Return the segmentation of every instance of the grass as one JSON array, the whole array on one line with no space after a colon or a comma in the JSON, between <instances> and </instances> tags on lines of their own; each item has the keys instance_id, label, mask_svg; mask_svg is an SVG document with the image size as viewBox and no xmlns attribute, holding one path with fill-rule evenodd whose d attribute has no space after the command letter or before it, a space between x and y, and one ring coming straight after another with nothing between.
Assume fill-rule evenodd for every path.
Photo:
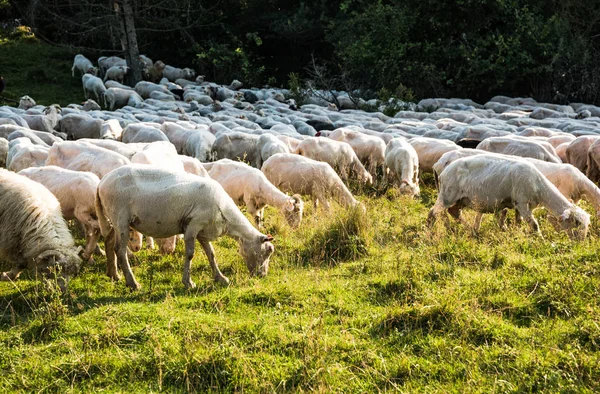
<instances>
[{"instance_id":1,"label":"grass","mask_svg":"<svg viewBox=\"0 0 600 394\"><path fill-rule=\"evenodd\" d=\"M181 283L183 249L181 244L172 257L142 250L131 263L142 290L131 293L122 282L113 283L104 275L105 259L98 258L71 281L67 294L53 293L29 272L13 283L0 282L0 392L296 392L365 392L388 391L440 393L564 392L591 393L600 391L600 326L598 249L600 245L598 221L594 218L589 239L578 243L555 231L540 211L538 215L545 239L535 238L524 225L502 233L490 217L485 217L480 234L473 236L467 227L448 233L440 223L430 231L423 224L437 194L428 177L418 201L402 197L396 190L359 192L358 198L366 205L367 215L337 207L330 214L307 207L304 223L293 232L275 210L267 209L265 233L274 234L276 249L267 278L250 278L233 240L223 237L214 243L221 269L233 282L228 288L213 283L206 258L198 246L191 273L198 288L187 292ZM7 93L16 96L27 93L46 105L57 101L62 105L80 100L80 81L70 76L72 54L33 40L10 41L0 40L0 68L8 83ZM45 77L36 82L30 76L41 71Z\"/></svg>"},{"instance_id":2,"label":"grass","mask_svg":"<svg viewBox=\"0 0 600 394\"><path fill-rule=\"evenodd\" d=\"M84 99L80 76L71 77L71 68L75 52L68 49L51 46L40 41L32 36L25 35L19 39L15 39L10 33L0 28L0 74L5 79L6 87L2 95L9 99L18 101L21 96L28 95L34 99L38 104L47 105L55 103L65 106L70 103L81 103ZM17 105L7 100L3 103L0 98L0 105Z\"/></svg>"},{"instance_id":3,"label":"grass","mask_svg":"<svg viewBox=\"0 0 600 394\"><path fill-rule=\"evenodd\" d=\"M597 392L600 388L600 335L598 297L599 269L596 254L599 244L597 222L589 239L582 243L572 242L540 216L545 240L534 237L525 226L501 233L491 217L485 219L480 234L474 237L467 228L459 227L456 233L446 231L442 224L429 231L424 224L431 198L413 201L391 190L381 196L361 196L367 208L366 216L338 208L330 214L309 209L300 230L291 231L274 209L266 213L266 231L276 236L276 252L267 278L250 278L232 240L223 237L214 244L223 273L233 279L230 288L213 284L205 255L197 250L192 274L199 288L187 292L180 283L184 249L179 245L175 255L165 257L143 250L134 261L134 273L144 288L133 294L122 283L113 283L104 275L104 259L99 258L72 281L67 295L46 292L42 282L26 276L13 284L0 282L0 386L6 391L87 392L93 390L129 392L158 391L174 392L273 391L368 392L394 390L409 392ZM425 194L432 193L431 186L425 186Z\"/></svg>"}]
</instances>

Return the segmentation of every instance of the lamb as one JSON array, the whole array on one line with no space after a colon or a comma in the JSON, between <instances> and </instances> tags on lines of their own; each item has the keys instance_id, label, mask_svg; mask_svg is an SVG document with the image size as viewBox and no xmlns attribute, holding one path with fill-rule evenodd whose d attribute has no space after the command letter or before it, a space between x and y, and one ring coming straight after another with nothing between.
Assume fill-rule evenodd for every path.
<instances>
[{"instance_id":1,"label":"lamb","mask_svg":"<svg viewBox=\"0 0 600 394\"><path fill-rule=\"evenodd\" d=\"M168 80L173 82L179 79L193 80L196 74L195 71L189 68L180 69L169 65L167 65L163 68L162 73L163 77L167 78Z\"/></svg>"},{"instance_id":2,"label":"lamb","mask_svg":"<svg viewBox=\"0 0 600 394\"><path fill-rule=\"evenodd\" d=\"M418 154L419 170L422 172L433 172L433 166L443 154L450 151L463 149L450 140L437 140L432 138L422 137L414 138L408 140Z\"/></svg>"},{"instance_id":3,"label":"lamb","mask_svg":"<svg viewBox=\"0 0 600 394\"><path fill-rule=\"evenodd\" d=\"M74 59L72 70L72 77L74 77L75 71L76 69L83 75L87 73L96 76L98 71L97 67L94 67L91 61L81 54L77 54Z\"/></svg>"},{"instance_id":4,"label":"lamb","mask_svg":"<svg viewBox=\"0 0 600 394\"><path fill-rule=\"evenodd\" d=\"M113 80L118 82L122 84L125 76L128 73L129 69L127 66L119 65L121 66L113 66L108 69L104 75L103 81L105 82L108 80Z\"/></svg>"},{"instance_id":5,"label":"lamb","mask_svg":"<svg viewBox=\"0 0 600 394\"><path fill-rule=\"evenodd\" d=\"M326 162L332 166L340 176L342 180L347 181L351 172L355 174L360 182L372 184L372 175L365 169L352 148L348 143L331 140L327 138L317 137L309 137L299 143L297 148L294 153L317 160Z\"/></svg>"},{"instance_id":6,"label":"lamb","mask_svg":"<svg viewBox=\"0 0 600 394\"><path fill-rule=\"evenodd\" d=\"M509 136L511 137L494 137L488 138L480 143L477 147L477 149L495 153L525 157L529 157L554 163L561 163L561 161L552 145L546 142L535 140L531 138L525 137Z\"/></svg>"},{"instance_id":7,"label":"lamb","mask_svg":"<svg viewBox=\"0 0 600 394\"><path fill-rule=\"evenodd\" d=\"M104 106L111 111L121 108L128 105L134 107L138 107L140 103L144 103L142 97L133 90L131 89L125 89L114 87L110 87L105 91L103 96L104 102Z\"/></svg>"},{"instance_id":8,"label":"lamb","mask_svg":"<svg viewBox=\"0 0 600 394\"><path fill-rule=\"evenodd\" d=\"M82 257L85 262L91 260L93 252L96 248L100 232L95 210L95 193L100 180L95 174L88 172L73 171L54 166L45 166L47 167L31 168L22 170L18 173L45 186L57 198L60 203L61 209L63 216L66 220L76 219L83 225L85 232L86 243Z\"/></svg>"},{"instance_id":9,"label":"lamb","mask_svg":"<svg viewBox=\"0 0 600 394\"><path fill-rule=\"evenodd\" d=\"M29 267L51 278L58 276L57 280L59 285L64 289L70 276L78 274L81 261L77 254L73 239L62 216L60 204L54 195L43 186L23 176L0 169L0 235L0 259L10 261L13 267L10 271L0 274L0 281L12 281L17 279L23 269Z\"/></svg>"},{"instance_id":10,"label":"lamb","mask_svg":"<svg viewBox=\"0 0 600 394\"><path fill-rule=\"evenodd\" d=\"M410 143L404 137L399 137L390 141L387 145L385 151L385 161L384 182L386 182L388 177L397 178L398 185L401 193L413 196L418 196L420 192L418 181L419 159L416 151Z\"/></svg>"},{"instance_id":11,"label":"lamb","mask_svg":"<svg viewBox=\"0 0 600 394\"><path fill-rule=\"evenodd\" d=\"M282 191L302 195L310 195L313 199L315 209L321 202L326 210L330 209L329 199L332 198L345 207L353 207L361 205L353 196L338 175L328 163L318 161L305 157L288 153L279 153L272 156L264 162L261 170L272 184Z\"/></svg>"},{"instance_id":12,"label":"lamb","mask_svg":"<svg viewBox=\"0 0 600 394\"><path fill-rule=\"evenodd\" d=\"M182 282L186 288L194 288L195 284L190 277L191 262L194 254L195 240L199 241L207 256L213 272L214 281L228 285L229 281L220 271L216 262L213 248L210 242L223 235L228 235L234 238L240 246L240 251L251 275L265 276L268 272L269 260L274 250L271 236L264 235L254 228L223 189L216 181L184 173L180 173L149 166L132 165L117 169L100 182L96 196L96 209L102 234L106 238L107 273L110 278L118 281L117 260L125 276L127 286L134 290L139 289L140 285L135 279L128 262L126 248L130 225L136 230L144 234L159 238L164 238L183 233L186 251Z\"/></svg>"},{"instance_id":13,"label":"lamb","mask_svg":"<svg viewBox=\"0 0 600 394\"><path fill-rule=\"evenodd\" d=\"M53 165L67 169L78 171L86 171L94 173L101 179L108 173L117 168L126 165L131 164L130 160L119 154L114 152L88 143L69 141L57 143L52 146L48 152L48 157L46 161L46 165Z\"/></svg>"},{"instance_id":14,"label":"lamb","mask_svg":"<svg viewBox=\"0 0 600 394\"><path fill-rule=\"evenodd\" d=\"M362 132L343 127L335 130L329 135L329 138L339 141L347 142L355 152L357 156L362 163L368 163L367 169L372 176L377 176L377 168L381 168L383 173L384 168L386 144L381 138L375 136L363 134Z\"/></svg>"},{"instance_id":15,"label":"lamb","mask_svg":"<svg viewBox=\"0 0 600 394\"><path fill-rule=\"evenodd\" d=\"M548 179L530 163L525 160L483 155L462 158L449 165L439 176L440 191L434 207L430 210L427 222L428 226L432 226L437 218L446 210L456 219L460 219L460 210L464 207L469 207L479 212L486 213L496 212L505 208L515 208L522 217L529 223L533 230L541 236L538 224L531 212L540 204L547 208L551 214L557 217L563 229L567 230L572 238L583 240L586 236L590 221L588 214L574 204L570 203ZM475 232L479 230L481 220L477 220L474 227Z\"/></svg>"},{"instance_id":16,"label":"lamb","mask_svg":"<svg viewBox=\"0 0 600 394\"><path fill-rule=\"evenodd\" d=\"M9 147L6 164L9 170L17 172L26 168L33 167L39 167L44 166L49 152L49 148L45 146L33 144L28 138L22 137L13 140L9 142Z\"/></svg>"},{"instance_id":17,"label":"lamb","mask_svg":"<svg viewBox=\"0 0 600 394\"><path fill-rule=\"evenodd\" d=\"M97 101L101 101L100 100L106 90L106 88L101 79L97 77L90 74L83 74L82 79L84 94L85 99L89 99L92 92L95 96Z\"/></svg>"},{"instance_id":18,"label":"lamb","mask_svg":"<svg viewBox=\"0 0 600 394\"><path fill-rule=\"evenodd\" d=\"M296 194L290 197L276 188L261 171L246 164L227 159L223 159L216 162L205 164L204 168L208 171L208 175L220 184L234 201L239 205L245 204L249 214L253 216L258 227L262 227L264 214L265 205L271 205L279 209L292 228L298 227L302 219L304 204L300 195Z\"/></svg>"}]
</instances>

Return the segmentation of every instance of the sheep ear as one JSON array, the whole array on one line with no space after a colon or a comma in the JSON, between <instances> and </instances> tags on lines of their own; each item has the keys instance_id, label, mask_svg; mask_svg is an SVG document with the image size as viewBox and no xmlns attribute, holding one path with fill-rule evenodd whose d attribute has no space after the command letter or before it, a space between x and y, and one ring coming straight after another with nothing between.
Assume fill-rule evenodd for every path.
<instances>
[{"instance_id":1,"label":"sheep ear","mask_svg":"<svg viewBox=\"0 0 600 394\"><path fill-rule=\"evenodd\" d=\"M293 211L294 209L294 205L295 201L294 199L290 199L288 200L287 200L284 206L287 211Z\"/></svg>"},{"instance_id":2,"label":"sheep ear","mask_svg":"<svg viewBox=\"0 0 600 394\"><path fill-rule=\"evenodd\" d=\"M270 242L274 240L273 236L269 234L265 236L263 236L262 241L263 243L268 242Z\"/></svg>"}]
</instances>

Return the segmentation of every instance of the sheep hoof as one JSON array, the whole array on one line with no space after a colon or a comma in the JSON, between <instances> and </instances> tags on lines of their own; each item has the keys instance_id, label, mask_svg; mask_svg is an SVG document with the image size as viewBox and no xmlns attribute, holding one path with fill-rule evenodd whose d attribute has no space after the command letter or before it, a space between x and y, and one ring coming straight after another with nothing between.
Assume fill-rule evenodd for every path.
<instances>
[{"instance_id":1,"label":"sheep hoof","mask_svg":"<svg viewBox=\"0 0 600 394\"><path fill-rule=\"evenodd\" d=\"M141 287L141 286L137 281L133 280L133 282L127 284L131 291L136 291L140 289Z\"/></svg>"},{"instance_id":2,"label":"sheep hoof","mask_svg":"<svg viewBox=\"0 0 600 394\"><path fill-rule=\"evenodd\" d=\"M191 280L189 280L186 282L184 281L183 283L186 288L190 290L196 288L196 284Z\"/></svg>"},{"instance_id":3,"label":"sheep hoof","mask_svg":"<svg viewBox=\"0 0 600 394\"><path fill-rule=\"evenodd\" d=\"M112 274L112 273L107 272L107 276L112 280L116 282L118 282L120 279L121 278L119 274L117 273Z\"/></svg>"},{"instance_id":4,"label":"sheep hoof","mask_svg":"<svg viewBox=\"0 0 600 394\"><path fill-rule=\"evenodd\" d=\"M228 286L230 282L228 278L222 275L218 276L216 276L215 279L216 282L221 284L224 285Z\"/></svg>"}]
</instances>

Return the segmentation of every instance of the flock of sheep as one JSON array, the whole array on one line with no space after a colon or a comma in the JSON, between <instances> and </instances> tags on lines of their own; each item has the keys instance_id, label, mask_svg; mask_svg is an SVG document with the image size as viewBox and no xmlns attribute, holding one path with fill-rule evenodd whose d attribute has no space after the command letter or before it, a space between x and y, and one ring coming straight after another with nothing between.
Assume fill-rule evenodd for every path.
<instances>
[{"instance_id":1,"label":"flock of sheep","mask_svg":"<svg viewBox=\"0 0 600 394\"><path fill-rule=\"evenodd\" d=\"M27 266L50 277L57 277L61 286L100 250L96 242L104 236L109 278L119 280L118 264L130 289L140 288L128 264L128 254L141 248L143 234L151 248L156 240L162 253L172 253L181 237L185 243L185 260L182 281L187 288L194 288L190 273L196 239L206 253L216 282L229 283L218 267L211 241L225 234L234 238L251 274L266 275L273 250L272 237L261 232L265 205L276 206L291 227L301 226L305 196L329 209L331 199L343 206L364 208L348 189L348 180L369 184L392 184L406 195L419 196L419 172L434 172L440 192L426 222L431 226L441 215L450 223L445 211L459 221L461 209L468 206L479 213L472 228L479 229L482 213L499 213L500 227L505 227L506 208L512 208L539 233L539 227L531 212L540 205L546 207L573 239L585 239L591 217L575 204L584 197L600 212L600 191L594 183L600 179L600 108L582 104L564 106L537 102L528 98L495 97L484 105L461 99L424 99L411 111L400 111L393 117L356 109L356 103L344 92L321 92L299 107L284 89L244 89L238 80L227 86L206 82L189 69L179 69L140 56L146 80L132 88L121 84L128 69L122 58L100 58L96 68L84 55L75 56L72 72L81 72L85 96L97 98L68 108L38 106L28 95L21 99L19 108L0 107L0 164L9 170L0 170L0 258L12 262L12 270L1 274L1 280L15 280ZM64 220L76 219L85 231L85 248L77 250ZM244 206L255 221L254 226L238 208ZM324 98L336 93L335 105Z\"/></svg>"}]
</instances>

